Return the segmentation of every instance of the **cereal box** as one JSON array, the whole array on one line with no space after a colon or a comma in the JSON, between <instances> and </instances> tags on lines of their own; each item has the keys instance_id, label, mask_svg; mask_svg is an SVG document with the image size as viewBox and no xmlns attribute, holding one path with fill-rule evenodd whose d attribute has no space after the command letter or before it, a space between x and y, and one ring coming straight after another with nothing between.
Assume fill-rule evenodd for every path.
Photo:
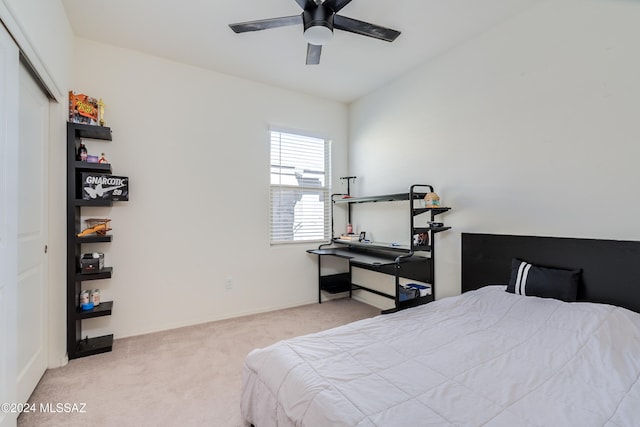
<instances>
[{"instance_id":1,"label":"cereal box","mask_svg":"<svg viewBox=\"0 0 640 427\"><path fill-rule=\"evenodd\" d=\"M94 125L98 125L98 101L97 99L84 94L77 94L71 90L69 93L69 121L73 123L78 123Z\"/></svg>"}]
</instances>

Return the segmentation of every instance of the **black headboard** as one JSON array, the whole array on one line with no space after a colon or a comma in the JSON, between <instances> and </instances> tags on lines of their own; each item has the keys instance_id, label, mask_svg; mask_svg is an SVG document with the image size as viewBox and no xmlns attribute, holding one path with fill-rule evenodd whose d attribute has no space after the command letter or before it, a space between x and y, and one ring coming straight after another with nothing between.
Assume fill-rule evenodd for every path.
<instances>
[{"instance_id":1,"label":"black headboard","mask_svg":"<svg viewBox=\"0 0 640 427\"><path fill-rule=\"evenodd\" d=\"M511 258L518 258L537 265L570 269L582 268L582 279L578 291L578 300L612 304L640 312L640 242L590 239L504 235L462 233L462 293L488 285L509 283Z\"/></svg>"}]
</instances>

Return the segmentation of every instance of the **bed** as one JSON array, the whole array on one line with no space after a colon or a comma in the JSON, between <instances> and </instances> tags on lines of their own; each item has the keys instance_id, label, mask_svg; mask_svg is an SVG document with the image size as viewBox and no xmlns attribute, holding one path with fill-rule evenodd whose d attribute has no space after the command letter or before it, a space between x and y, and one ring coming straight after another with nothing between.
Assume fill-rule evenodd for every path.
<instances>
[{"instance_id":1,"label":"bed","mask_svg":"<svg viewBox=\"0 0 640 427\"><path fill-rule=\"evenodd\" d=\"M282 341L266 348L253 350L246 358L243 369L241 409L245 422L258 426L426 426L431 425L498 426L640 426L640 285L635 277L636 264L640 259L640 242L476 234L462 234L462 294L403 311L363 320L326 331ZM567 292L549 296L558 289L571 290Z\"/></svg>"}]
</instances>

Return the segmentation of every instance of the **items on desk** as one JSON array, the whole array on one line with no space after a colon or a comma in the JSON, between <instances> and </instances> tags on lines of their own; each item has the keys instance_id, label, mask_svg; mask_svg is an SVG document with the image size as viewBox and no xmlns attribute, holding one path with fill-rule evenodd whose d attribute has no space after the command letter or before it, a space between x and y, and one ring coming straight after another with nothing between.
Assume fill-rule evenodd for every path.
<instances>
[{"instance_id":1,"label":"items on desk","mask_svg":"<svg viewBox=\"0 0 640 427\"><path fill-rule=\"evenodd\" d=\"M338 238L341 240L351 240L356 241L360 239L360 236L356 234L352 233L350 234L343 234Z\"/></svg>"}]
</instances>

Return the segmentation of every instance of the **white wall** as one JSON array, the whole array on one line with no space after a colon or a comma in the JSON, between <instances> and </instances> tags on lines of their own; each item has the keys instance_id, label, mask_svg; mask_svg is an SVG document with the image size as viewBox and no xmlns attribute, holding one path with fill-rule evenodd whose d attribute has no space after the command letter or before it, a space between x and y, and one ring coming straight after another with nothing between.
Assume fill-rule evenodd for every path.
<instances>
[{"instance_id":1,"label":"white wall","mask_svg":"<svg viewBox=\"0 0 640 427\"><path fill-rule=\"evenodd\" d=\"M454 229L437 235L436 281L438 298L460 292L460 232L484 232L639 240L637 188L640 176L637 164L640 154L640 78L640 2L618 0L586 1L548 1L421 66L403 78L355 102L350 109L350 174L358 176L357 195L405 191L411 183L433 183L444 204L454 209L440 217Z\"/></svg>"},{"instance_id":2,"label":"white wall","mask_svg":"<svg viewBox=\"0 0 640 427\"><path fill-rule=\"evenodd\" d=\"M0 16L19 46L23 54L38 74L39 79L46 85L48 90L57 101L63 100L65 87L69 76L70 66L72 32L69 25L64 8L59 0L0 0Z\"/></svg>"},{"instance_id":3,"label":"white wall","mask_svg":"<svg viewBox=\"0 0 640 427\"><path fill-rule=\"evenodd\" d=\"M159 58L77 38L72 90L105 99L105 123L113 129L113 142L87 145L91 155L104 151L113 168L113 173L130 177L130 201L116 204L110 209L84 209L83 215L112 218L113 242L86 246L87 251L99 250L105 253L106 264L114 267L113 279L85 283L87 287L100 287L103 299L115 301L112 317L83 321L87 335L114 332L116 338L246 314L315 302L317 293L316 260L304 251L317 244L299 244L271 247L269 243L269 124L316 133L333 139L334 182L337 187L347 168L347 109L345 105L231 77ZM226 277L232 277L233 289L225 290Z\"/></svg>"},{"instance_id":4,"label":"white wall","mask_svg":"<svg viewBox=\"0 0 640 427\"><path fill-rule=\"evenodd\" d=\"M0 5L0 18L17 42L21 51L55 100L51 102L50 115L49 184L49 239L48 243L49 269L49 323L49 367L56 367L66 363L66 333L65 312L66 272L65 268L66 244L64 231L66 187L65 178L65 141L67 105L65 91L70 82L73 41L73 36L63 8L59 1L43 0L1 0Z\"/></svg>"}]
</instances>

